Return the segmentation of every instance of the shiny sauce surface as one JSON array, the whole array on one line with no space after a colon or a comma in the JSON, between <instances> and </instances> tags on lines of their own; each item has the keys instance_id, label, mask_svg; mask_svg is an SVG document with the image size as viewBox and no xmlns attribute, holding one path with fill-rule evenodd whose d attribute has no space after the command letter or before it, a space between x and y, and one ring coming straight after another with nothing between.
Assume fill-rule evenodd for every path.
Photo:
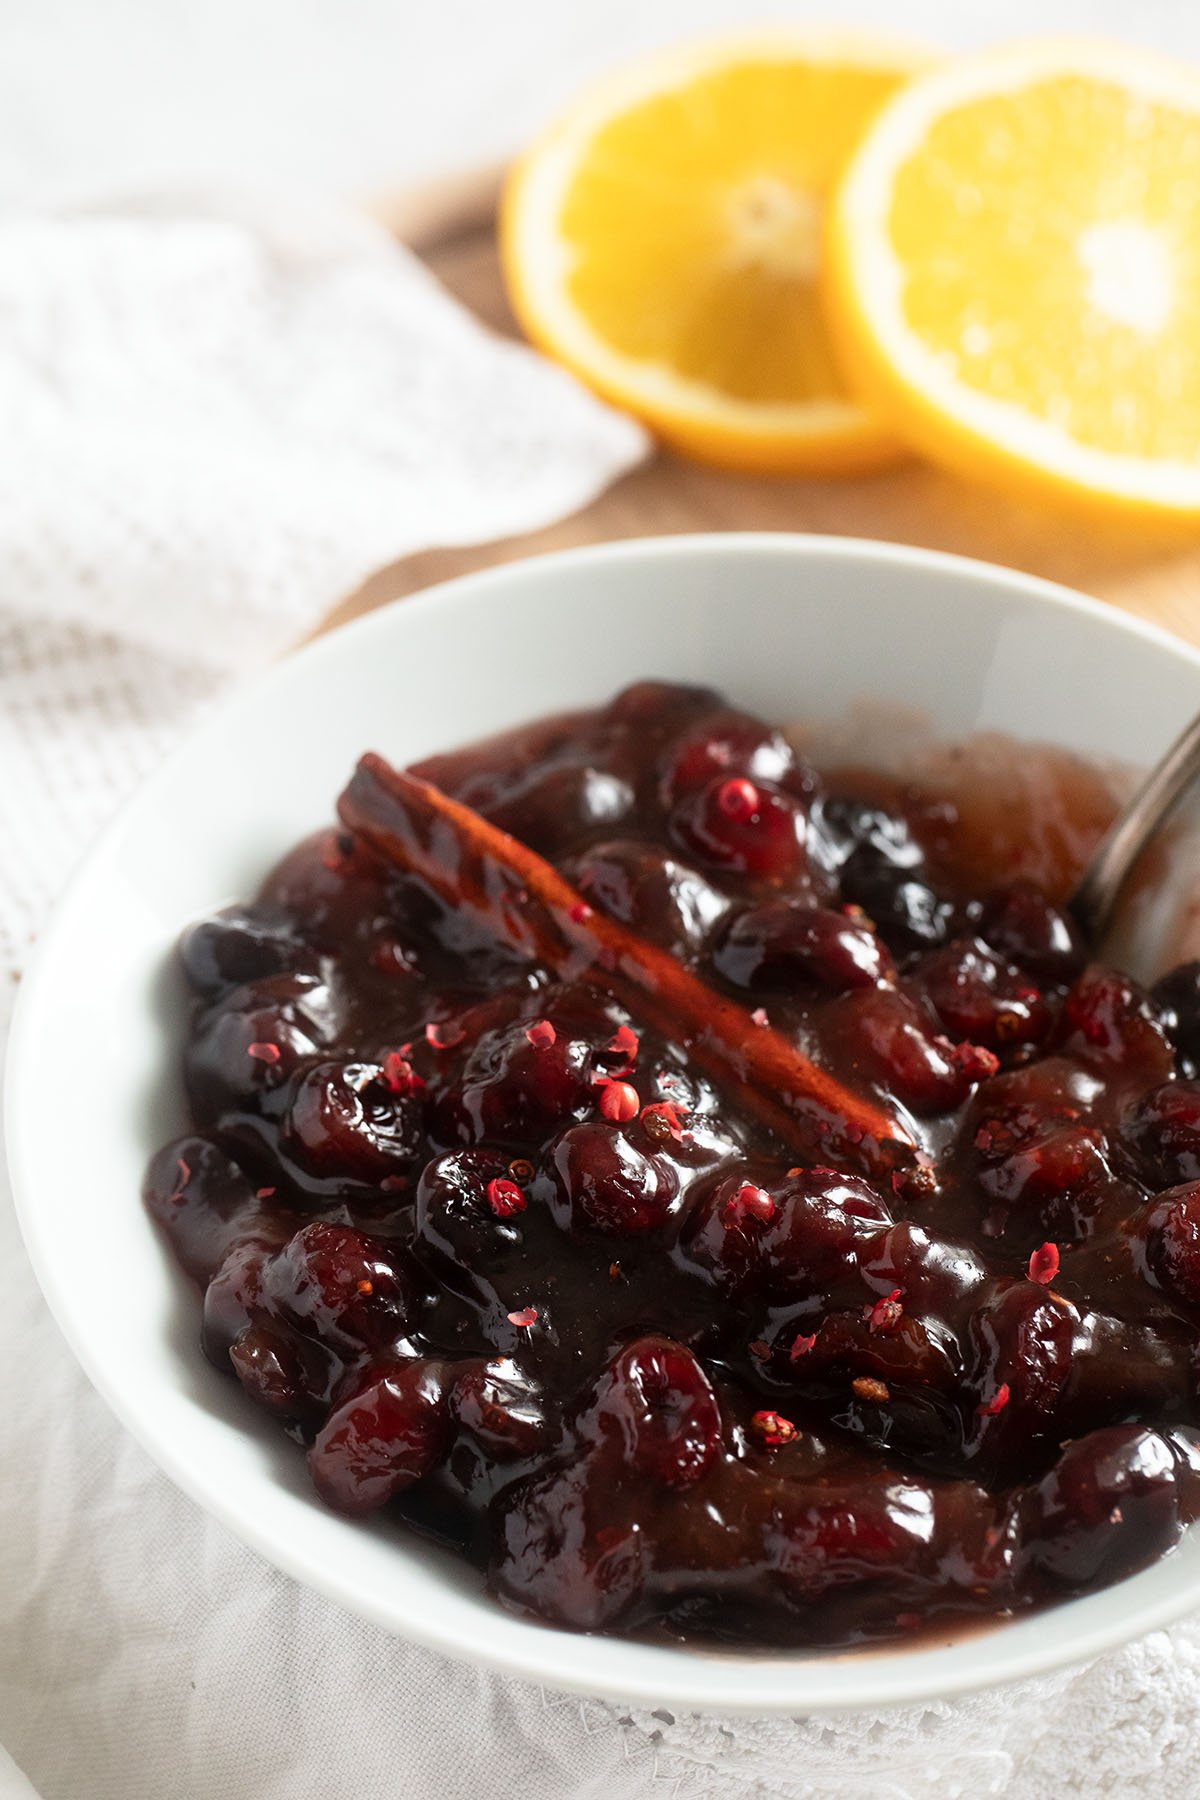
<instances>
[{"instance_id":1,"label":"shiny sauce surface","mask_svg":"<svg viewBox=\"0 0 1200 1800\"><path fill-rule=\"evenodd\" d=\"M448 828L429 840L445 881L381 856L362 833L332 828L296 846L251 901L189 928L179 952L194 1001L183 1065L194 1129L158 1152L147 1176L146 1201L203 1294L203 1351L298 1441L324 1502L359 1517L382 1507L468 1556L504 1607L561 1626L782 1646L905 1640L930 1625L1003 1616L1117 1580L1170 1548L1200 1503L1197 1364L1200 1287L1200 964L1175 970L1150 991L1092 960L1060 900L1108 816L1104 783L1080 764L1006 786L1002 766L977 796L852 768L818 775L780 732L705 690L645 681L593 712L553 718L420 765L415 772L546 859L579 896L580 915L615 920L736 1009L745 1034L777 1033L812 1066L895 1121L906 1153L885 1156L834 1129L823 1146L781 1124L696 1030L640 1008L602 956L549 967L452 895L460 848Z\"/></svg>"}]
</instances>

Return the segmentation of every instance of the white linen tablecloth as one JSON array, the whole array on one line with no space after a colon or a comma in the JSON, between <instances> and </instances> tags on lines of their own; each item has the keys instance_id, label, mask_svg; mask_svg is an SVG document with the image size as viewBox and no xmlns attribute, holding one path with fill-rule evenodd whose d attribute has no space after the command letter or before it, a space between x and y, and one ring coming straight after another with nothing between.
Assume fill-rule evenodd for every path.
<instances>
[{"instance_id":1,"label":"white linen tablecloth","mask_svg":"<svg viewBox=\"0 0 1200 1800\"><path fill-rule=\"evenodd\" d=\"M273 214L269 230L252 207L176 205L0 220L0 398L6 471L0 537L0 1018L45 909L95 829L225 682L281 649L372 568L422 544L474 540L528 528L577 506L643 452L642 434L527 352L489 338L446 299L418 266L366 225ZM6 1195L0 1195L0 1348L7 1379L0 1495L0 1739L45 1800L309 1800L834 1800L1002 1795L1009 1800L1200 1793L1200 1626L1191 1621L1080 1671L950 1704L845 1720L734 1721L642 1713L561 1696L440 1659L351 1618L262 1563L178 1493L119 1428L71 1360L36 1291ZM86 1145L70 1145L70 1080L87 1078L87 1046L68 1046L63 1079L63 1179L87 1180ZM0 1798L29 1800L21 1774L0 1754Z\"/></svg>"}]
</instances>

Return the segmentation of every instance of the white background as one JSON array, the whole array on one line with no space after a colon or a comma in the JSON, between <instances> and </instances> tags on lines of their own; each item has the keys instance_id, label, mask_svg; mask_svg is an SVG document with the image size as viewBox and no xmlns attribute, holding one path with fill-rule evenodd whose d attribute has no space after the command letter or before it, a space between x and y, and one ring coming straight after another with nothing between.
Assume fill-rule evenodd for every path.
<instances>
[{"instance_id":1,"label":"white background","mask_svg":"<svg viewBox=\"0 0 1200 1800\"><path fill-rule=\"evenodd\" d=\"M1117 35L1200 60L1200 7L1195 0L909 0L864 0L847 10L830 0L554 0L0 0L0 202L52 201L97 190L236 180L351 198L500 155L529 134L583 78L648 45L749 21L809 19L880 26L959 47L1048 29Z\"/></svg>"}]
</instances>

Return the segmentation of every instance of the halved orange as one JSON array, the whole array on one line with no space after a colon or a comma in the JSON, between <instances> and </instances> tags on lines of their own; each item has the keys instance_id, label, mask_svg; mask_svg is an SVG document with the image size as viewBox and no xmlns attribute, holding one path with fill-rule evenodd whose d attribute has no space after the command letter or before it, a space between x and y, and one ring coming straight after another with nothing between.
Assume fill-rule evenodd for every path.
<instances>
[{"instance_id":1,"label":"halved orange","mask_svg":"<svg viewBox=\"0 0 1200 1800\"><path fill-rule=\"evenodd\" d=\"M819 297L825 210L833 186L868 121L927 57L889 42L795 31L716 42L658 54L605 80L586 95L528 151L508 181L502 208L501 253L511 301L529 338L683 452L726 466L785 472L833 472L879 466L901 455L897 443L851 400L838 371Z\"/></svg>"},{"instance_id":2,"label":"halved orange","mask_svg":"<svg viewBox=\"0 0 1200 1800\"><path fill-rule=\"evenodd\" d=\"M1200 76L1123 46L1058 40L985 52L925 73L882 109L852 158L831 209L827 295L855 390L915 446L947 466L1097 505L1160 517L1200 517Z\"/></svg>"}]
</instances>

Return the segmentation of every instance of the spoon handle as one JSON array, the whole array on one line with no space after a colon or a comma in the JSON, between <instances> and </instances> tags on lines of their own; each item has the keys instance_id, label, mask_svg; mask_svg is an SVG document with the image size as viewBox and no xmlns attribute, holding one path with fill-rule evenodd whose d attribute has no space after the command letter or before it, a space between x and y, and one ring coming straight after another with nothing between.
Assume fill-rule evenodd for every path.
<instances>
[{"instance_id":1,"label":"spoon handle","mask_svg":"<svg viewBox=\"0 0 1200 1800\"><path fill-rule=\"evenodd\" d=\"M1091 943L1099 942L1121 889L1144 847L1200 771L1200 715L1191 722L1137 788L1097 847L1067 905Z\"/></svg>"}]
</instances>

